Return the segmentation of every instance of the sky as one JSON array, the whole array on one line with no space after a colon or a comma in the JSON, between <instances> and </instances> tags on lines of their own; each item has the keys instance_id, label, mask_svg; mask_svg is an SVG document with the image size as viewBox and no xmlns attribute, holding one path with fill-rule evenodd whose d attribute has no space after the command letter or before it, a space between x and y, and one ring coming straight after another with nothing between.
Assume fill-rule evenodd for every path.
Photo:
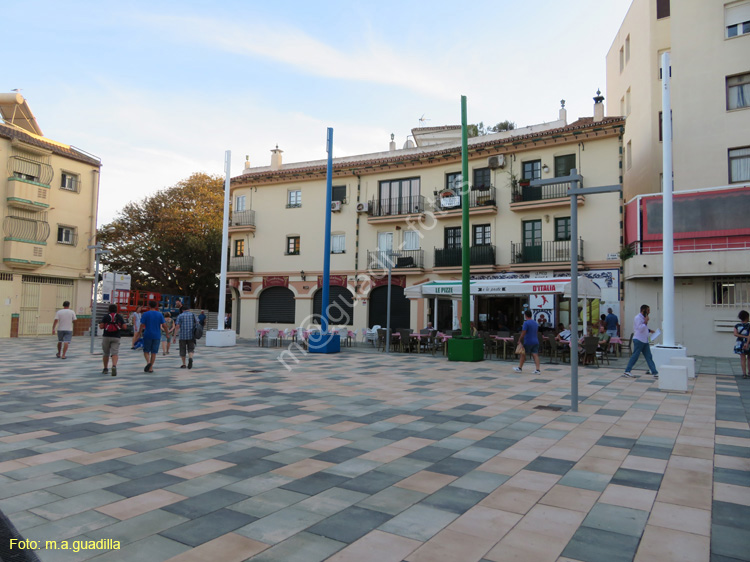
<instances>
[{"instance_id":1,"label":"sky","mask_svg":"<svg viewBox=\"0 0 750 562\"><path fill-rule=\"evenodd\" d=\"M232 150L232 177L241 174L246 155L254 166L269 166L272 147L280 146L285 163L324 159L326 127L334 127L334 158L387 150L391 132L400 148L414 127L460 124L460 95L467 95L469 123L493 124L508 119L520 127L557 119L561 99L565 99L569 122L593 114L593 97L599 87L605 95L605 57L630 4L630 0L557 0L391 1L262 2L254 0L111 1L29 0L4 5L4 45L9 49L0 72L0 91L21 90L46 137L78 147L102 159L98 225L111 222L128 202L139 201L199 171L224 176L224 151Z\"/></svg>"}]
</instances>

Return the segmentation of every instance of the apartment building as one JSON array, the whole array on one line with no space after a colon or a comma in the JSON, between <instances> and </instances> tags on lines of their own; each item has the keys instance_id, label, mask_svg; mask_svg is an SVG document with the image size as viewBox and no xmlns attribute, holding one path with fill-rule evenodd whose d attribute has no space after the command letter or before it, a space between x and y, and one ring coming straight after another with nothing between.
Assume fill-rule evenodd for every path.
<instances>
[{"instance_id":1,"label":"apartment building","mask_svg":"<svg viewBox=\"0 0 750 562\"><path fill-rule=\"evenodd\" d=\"M731 354L731 333L739 311L750 307L750 227L746 218L750 200L750 0L728 2L721 0L634 0L606 58L609 111L625 117L623 186L625 195L626 240L636 255L624 263L625 290L628 295L626 310L626 331L632 331L631 322L641 303L650 303L654 320L660 323L662 314L662 105L661 54L668 51L671 59L671 97L673 148L675 307L675 338L693 354L726 356Z\"/></svg>"},{"instance_id":2,"label":"apartment building","mask_svg":"<svg viewBox=\"0 0 750 562\"><path fill-rule=\"evenodd\" d=\"M392 137L388 151L333 159L332 201L326 201L326 160L282 164L282 149L272 149L271 166L253 167L247 161L244 173L231 179L232 207L229 273L235 327L241 336L253 337L258 327L292 328L313 323L321 310L325 212L328 205L333 209L331 240L331 302L337 305L331 323L357 329L386 324L387 266L391 263L391 327L420 329L430 320L440 329L457 328L460 303L447 299L406 299L404 289L427 281L460 279L461 252L469 250L473 279L547 277L570 272L570 201L567 182L540 187L528 186L531 179L563 177L576 168L583 176L583 187L620 184L622 118L604 117L603 98L597 96L593 116L568 123L564 106L555 120L545 124L469 139L469 184L470 248L462 249L460 189L462 185L460 127L452 126L415 129L411 140L398 150ZM620 310L621 195L614 193L579 198L579 268L606 289L608 304ZM569 303L552 295L534 295L529 303L528 297L473 297L471 318L479 328L494 328L502 318L509 325L520 324L524 304L546 312L550 321L569 321ZM598 317L598 301L589 306L589 314Z\"/></svg>"},{"instance_id":3,"label":"apartment building","mask_svg":"<svg viewBox=\"0 0 750 562\"><path fill-rule=\"evenodd\" d=\"M3 232L0 271L0 337L50 334L56 310L67 300L78 315L90 314L93 276L91 251L86 249L96 233L96 223L99 181L101 163L99 159L79 149L44 136L26 100L18 93L0 94L0 113L4 121L0 124L0 160L7 171L2 200Z\"/></svg>"}]
</instances>

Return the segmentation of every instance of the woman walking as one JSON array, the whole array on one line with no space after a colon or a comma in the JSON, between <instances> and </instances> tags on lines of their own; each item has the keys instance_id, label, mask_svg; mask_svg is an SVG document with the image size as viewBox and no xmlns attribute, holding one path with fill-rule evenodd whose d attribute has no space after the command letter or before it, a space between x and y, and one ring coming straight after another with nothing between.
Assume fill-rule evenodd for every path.
<instances>
[{"instance_id":1,"label":"woman walking","mask_svg":"<svg viewBox=\"0 0 750 562\"><path fill-rule=\"evenodd\" d=\"M137 306L136 310L132 313L129 319L133 327L133 332L132 345L131 349L136 349L135 345L140 337L140 328L142 312L142 306Z\"/></svg>"},{"instance_id":2,"label":"woman walking","mask_svg":"<svg viewBox=\"0 0 750 562\"><path fill-rule=\"evenodd\" d=\"M170 313L168 312L164 312L165 321L165 325L164 330L161 335L162 349L163 355L169 354L171 344L175 325Z\"/></svg>"},{"instance_id":3,"label":"woman walking","mask_svg":"<svg viewBox=\"0 0 750 562\"><path fill-rule=\"evenodd\" d=\"M735 325L734 330L734 336L737 338L734 346L734 353L740 355L741 366L744 379L750 378L748 374L748 367L750 351L749 343L750 339L750 315L747 311L743 310L738 315L740 322Z\"/></svg>"}]
</instances>

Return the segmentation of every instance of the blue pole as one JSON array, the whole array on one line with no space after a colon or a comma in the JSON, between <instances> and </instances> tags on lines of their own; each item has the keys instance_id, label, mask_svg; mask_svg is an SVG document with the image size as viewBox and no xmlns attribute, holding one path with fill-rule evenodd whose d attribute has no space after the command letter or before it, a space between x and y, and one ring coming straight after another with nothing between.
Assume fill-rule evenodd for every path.
<instances>
[{"instance_id":1,"label":"blue pole","mask_svg":"<svg viewBox=\"0 0 750 562\"><path fill-rule=\"evenodd\" d=\"M326 196L325 201L326 215L324 235L324 264L322 290L321 323L322 333L327 335L329 320L328 316L329 298L330 270L331 222L332 180L332 150L333 128L327 128L327 163L326 186Z\"/></svg>"}]
</instances>

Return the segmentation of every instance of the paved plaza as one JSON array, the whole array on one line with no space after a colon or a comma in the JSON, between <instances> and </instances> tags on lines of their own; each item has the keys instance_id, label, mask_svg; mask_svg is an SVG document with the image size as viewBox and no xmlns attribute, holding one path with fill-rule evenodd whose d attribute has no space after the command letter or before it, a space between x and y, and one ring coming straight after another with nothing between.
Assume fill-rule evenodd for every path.
<instances>
[{"instance_id":1,"label":"paved plaza","mask_svg":"<svg viewBox=\"0 0 750 562\"><path fill-rule=\"evenodd\" d=\"M541 375L512 372L513 362L454 363L429 355L386 354L363 347L343 350L339 355L296 355L299 364L288 358L289 371L277 360L279 349L260 349L247 343L225 349L198 347L193 370L181 369L177 352L158 357L153 374L144 373L141 352L123 350L117 378L101 374L101 355L89 356L89 339L75 337L67 360L55 359L55 342L49 338L4 340L0 353L0 464L1 560L161 561L350 562L605 561L750 561L750 381L737 377L739 361L702 358L687 393L662 393L652 377L623 378L621 358L607 368L580 367L580 411L570 412L570 366L543 364ZM8 547L20 538L38 542L34 551Z\"/></svg>"}]
</instances>

